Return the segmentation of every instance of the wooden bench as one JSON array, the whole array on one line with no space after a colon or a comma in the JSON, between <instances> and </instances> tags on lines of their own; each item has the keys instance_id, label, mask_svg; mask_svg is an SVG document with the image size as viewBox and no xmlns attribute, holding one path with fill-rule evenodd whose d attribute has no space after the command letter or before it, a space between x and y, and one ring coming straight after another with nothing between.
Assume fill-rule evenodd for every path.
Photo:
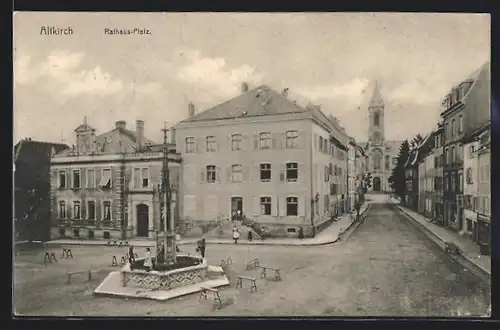
<instances>
[{"instance_id":1,"label":"wooden bench","mask_svg":"<svg viewBox=\"0 0 500 330\"><path fill-rule=\"evenodd\" d=\"M54 262L57 263L57 261L56 257L54 253L45 252L44 259L44 264L48 263L46 262L50 263Z\"/></svg>"},{"instance_id":2,"label":"wooden bench","mask_svg":"<svg viewBox=\"0 0 500 330\"><path fill-rule=\"evenodd\" d=\"M243 280L247 280L250 281L251 286L250 288L250 292L254 292L257 291L256 280L256 278L244 276L238 276L237 278L236 289L241 288L242 288L242 286Z\"/></svg>"},{"instance_id":3,"label":"wooden bench","mask_svg":"<svg viewBox=\"0 0 500 330\"><path fill-rule=\"evenodd\" d=\"M226 266L224 265L232 264L232 258L229 256L225 258L221 261L221 267Z\"/></svg>"},{"instance_id":4,"label":"wooden bench","mask_svg":"<svg viewBox=\"0 0 500 330\"><path fill-rule=\"evenodd\" d=\"M460 254L460 250L458 246L452 242L445 242L445 252L452 254Z\"/></svg>"},{"instance_id":5,"label":"wooden bench","mask_svg":"<svg viewBox=\"0 0 500 330\"><path fill-rule=\"evenodd\" d=\"M63 258L69 259L69 258L73 259L72 250L68 248L63 248L62 251L61 259L65 259Z\"/></svg>"},{"instance_id":6,"label":"wooden bench","mask_svg":"<svg viewBox=\"0 0 500 330\"><path fill-rule=\"evenodd\" d=\"M254 258L252 259L246 263L246 270L249 270L254 269L260 266L258 258Z\"/></svg>"},{"instance_id":7,"label":"wooden bench","mask_svg":"<svg viewBox=\"0 0 500 330\"><path fill-rule=\"evenodd\" d=\"M207 292L211 292L213 293L214 301L218 302L220 308L222 306L222 302L219 294L219 290L214 288L202 287L201 286L201 291L199 299L200 302L202 299L206 300L207 298Z\"/></svg>"},{"instance_id":8,"label":"wooden bench","mask_svg":"<svg viewBox=\"0 0 500 330\"><path fill-rule=\"evenodd\" d=\"M67 275L67 282L68 286L71 282L71 279L73 275L81 274L86 273L88 274L88 281L91 281L92 279L92 271L96 272L99 270L85 270L87 271L82 271L68 272Z\"/></svg>"},{"instance_id":9,"label":"wooden bench","mask_svg":"<svg viewBox=\"0 0 500 330\"><path fill-rule=\"evenodd\" d=\"M280 281L281 279L280 273L280 269L279 268L263 266L259 266L262 268L261 276L260 278L262 279L267 277L267 270L275 271L274 272L274 274L275 280Z\"/></svg>"}]
</instances>

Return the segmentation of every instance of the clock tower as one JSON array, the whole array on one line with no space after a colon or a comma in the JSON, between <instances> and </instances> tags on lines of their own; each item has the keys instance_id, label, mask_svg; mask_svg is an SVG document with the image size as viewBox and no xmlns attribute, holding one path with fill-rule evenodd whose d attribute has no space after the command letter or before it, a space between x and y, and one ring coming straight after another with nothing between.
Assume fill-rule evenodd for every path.
<instances>
[{"instance_id":1,"label":"clock tower","mask_svg":"<svg viewBox=\"0 0 500 330\"><path fill-rule=\"evenodd\" d=\"M369 142L372 147L383 146L385 138L384 125L384 111L385 105L380 92L379 86L376 80L373 93L368 106L369 118L369 126L368 130L369 138Z\"/></svg>"}]
</instances>

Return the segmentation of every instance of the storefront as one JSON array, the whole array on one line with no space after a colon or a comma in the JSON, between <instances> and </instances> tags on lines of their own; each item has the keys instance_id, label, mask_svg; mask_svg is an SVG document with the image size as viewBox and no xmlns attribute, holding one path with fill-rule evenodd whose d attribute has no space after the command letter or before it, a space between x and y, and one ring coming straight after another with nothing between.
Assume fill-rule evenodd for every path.
<instances>
[{"instance_id":1,"label":"storefront","mask_svg":"<svg viewBox=\"0 0 500 330\"><path fill-rule=\"evenodd\" d=\"M481 254L488 255L490 254L490 244L491 238L490 221L489 217L485 216L481 214L478 214L477 219L477 227L478 243L480 246L481 250Z\"/></svg>"}]
</instances>

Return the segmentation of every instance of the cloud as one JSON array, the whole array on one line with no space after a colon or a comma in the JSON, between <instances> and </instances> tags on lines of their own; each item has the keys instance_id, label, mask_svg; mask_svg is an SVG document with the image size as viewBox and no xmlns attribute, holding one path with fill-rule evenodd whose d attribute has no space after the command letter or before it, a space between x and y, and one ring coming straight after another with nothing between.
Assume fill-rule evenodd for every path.
<instances>
[{"instance_id":1,"label":"cloud","mask_svg":"<svg viewBox=\"0 0 500 330\"><path fill-rule=\"evenodd\" d=\"M200 51L190 50L183 55L188 63L180 66L177 72L177 77L182 81L191 85L196 96L201 102L209 102L224 97L228 97L232 96L238 92L241 83L245 81L251 84L258 84L262 82L263 76L256 71L255 67L245 64L238 67L229 67L224 58L220 57L210 58L212 57L202 57Z\"/></svg>"},{"instance_id":2,"label":"cloud","mask_svg":"<svg viewBox=\"0 0 500 330\"><path fill-rule=\"evenodd\" d=\"M68 97L85 94L96 94L100 95L113 94L119 92L124 86L123 82L117 79L113 79L109 73L102 71L101 67L97 66L91 69L87 69L81 68L84 57L84 53L73 53L66 51L57 50L50 53L46 59L38 65L34 64L29 56L20 56L14 65L14 79L16 84L21 85L28 85L36 83L43 79L43 87L51 91L56 91L59 95L70 96Z\"/></svg>"},{"instance_id":3,"label":"cloud","mask_svg":"<svg viewBox=\"0 0 500 330\"><path fill-rule=\"evenodd\" d=\"M313 101L322 99L337 98L348 98L359 99L361 98L369 83L369 80L365 78L356 78L351 81L343 83L330 84L326 85L318 85L309 87L307 86L299 88L301 94L309 98Z\"/></svg>"}]
</instances>

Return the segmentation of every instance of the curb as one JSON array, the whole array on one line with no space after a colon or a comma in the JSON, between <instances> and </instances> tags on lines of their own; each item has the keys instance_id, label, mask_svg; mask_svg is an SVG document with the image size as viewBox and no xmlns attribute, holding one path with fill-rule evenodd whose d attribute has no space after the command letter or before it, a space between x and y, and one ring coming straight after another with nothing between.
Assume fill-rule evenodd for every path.
<instances>
[{"instance_id":1,"label":"curb","mask_svg":"<svg viewBox=\"0 0 500 330\"><path fill-rule=\"evenodd\" d=\"M350 229L350 231L347 236L348 237L343 238L342 236L342 242L347 242L348 240L360 226L363 222L367 215L371 207L371 204L369 204L367 208L361 213L360 214L360 221L351 223L349 227L343 232L343 234L348 232Z\"/></svg>"},{"instance_id":2,"label":"curb","mask_svg":"<svg viewBox=\"0 0 500 330\"><path fill-rule=\"evenodd\" d=\"M444 241L430 230L421 224L410 215L401 208L396 205L398 204L391 203L394 207L398 209L405 217L411 220L412 224L420 230L430 239L444 251L444 247L445 241ZM458 255L468 263L461 262L460 258L451 258L462 265L462 266L470 271L479 271L482 275L486 276L489 280L489 285L491 285L491 274L481 267L475 264L471 259L471 258L461 253ZM471 264L474 269L471 270Z\"/></svg>"}]
</instances>

